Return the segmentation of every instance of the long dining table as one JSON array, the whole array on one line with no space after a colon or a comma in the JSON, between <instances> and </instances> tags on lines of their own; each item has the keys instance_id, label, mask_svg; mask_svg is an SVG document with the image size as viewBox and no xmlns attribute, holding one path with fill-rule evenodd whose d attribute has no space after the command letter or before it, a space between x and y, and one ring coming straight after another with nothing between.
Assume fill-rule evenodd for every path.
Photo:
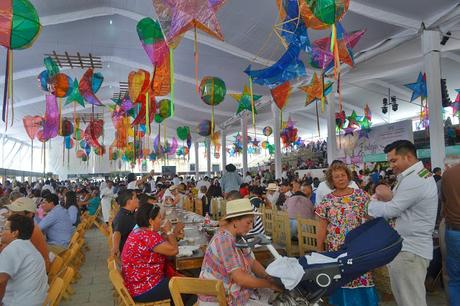
<instances>
[{"instance_id":1,"label":"long dining table","mask_svg":"<svg viewBox=\"0 0 460 306\"><path fill-rule=\"evenodd\" d=\"M179 271L198 269L201 268L206 248L213 234L209 234L203 229L204 217L195 213L177 208L166 208L166 217L171 221L184 223L184 235L179 244L179 254L174 258L175 268ZM259 246L252 250L257 260L263 264L267 264L274 259L267 247L263 246ZM193 253L185 254L181 254L181 249L193 249ZM275 244L274 246L280 254L285 254L285 250Z\"/></svg>"}]
</instances>

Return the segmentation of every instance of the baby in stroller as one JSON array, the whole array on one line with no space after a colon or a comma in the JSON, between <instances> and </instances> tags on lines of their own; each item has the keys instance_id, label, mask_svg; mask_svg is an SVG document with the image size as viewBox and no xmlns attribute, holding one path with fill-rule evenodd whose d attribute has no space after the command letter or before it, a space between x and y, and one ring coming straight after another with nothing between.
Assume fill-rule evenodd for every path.
<instances>
[{"instance_id":1,"label":"baby in stroller","mask_svg":"<svg viewBox=\"0 0 460 306\"><path fill-rule=\"evenodd\" d=\"M345 238L345 242L339 250L334 252L314 253L295 259L281 257L275 249L271 246L271 242L264 236L256 236L248 242L239 243L240 247L251 247L257 244L266 245L276 259L265 270L273 277L279 279L279 283L291 291L287 294L281 294L272 304L277 305L314 305L324 296L328 295L338 288L346 284L364 273L387 264L393 260L400 251L402 246L402 239L396 231L382 218L376 218L365 223L349 232Z\"/></svg>"}]
</instances>

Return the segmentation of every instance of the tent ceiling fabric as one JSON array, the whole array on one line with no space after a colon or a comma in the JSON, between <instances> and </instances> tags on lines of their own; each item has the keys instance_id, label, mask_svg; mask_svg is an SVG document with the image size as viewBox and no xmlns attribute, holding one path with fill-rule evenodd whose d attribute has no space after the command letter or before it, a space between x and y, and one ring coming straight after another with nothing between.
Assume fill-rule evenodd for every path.
<instances>
[{"instance_id":1,"label":"tent ceiling fabric","mask_svg":"<svg viewBox=\"0 0 460 306\"><path fill-rule=\"evenodd\" d=\"M366 28L366 33L355 49L357 65L352 69L346 69L343 78L343 98L345 110L349 112L354 109L360 114L365 104L369 104L377 123L388 122L388 116L380 113L381 100L390 87L395 96L408 101L411 93L402 85L414 81L423 67L420 37L420 29L423 21L427 27L436 22L441 29L450 30L457 39L450 39L443 50L449 50L442 53L442 76L446 78L451 99L454 95L454 88L460 87L460 40L460 9L457 0L413 0L409 1L391 0L351 0L350 10L344 18L343 24L347 32ZM15 52L14 77L15 117L14 127L8 129L8 135L23 140L28 139L21 122L23 116L44 113L44 93L39 89L36 77L43 68L43 54L53 52L74 54L78 52L101 57L104 68L100 70L105 78L103 87L97 95L107 105L114 92L118 92L119 81L127 81L128 72L141 68L151 70L151 65L139 41L136 31L136 22L145 16L156 17L150 0L90 0L81 1L59 0L32 0L44 26L41 34L32 48ZM203 34L199 34L199 77L209 75L224 79L229 93L240 92L248 80L243 71L250 63L255 70L270 65L284 53L284 48L271 30L278 17L275 0L228 0L217 15L225 38L223 43ZM188 124L193 129L202 119L210 119L210 110L196 94L193 55L194 49L193 36L189 32L175 51L176 103L175 119L166 121L171 132L178 126ZM304 108L305 95L299 92L292 95L284 114L285 118L292 113L301 134L310 136L316 133L315 105ZM218 126L236 114L237 104L228 94L224 102L215 108L215 118ZM391 121L416 117L420 109L417 105L401 101L399 112L391 112ZM271 108L266 104L256 117L258 132L272 121ZM106 130L105 143L109 143L113 128L108 111L105 110ZM329 31L316 31L309 31L311 41L328 35ZM254 93L270 97L269 89L255 85ZM66 69L70 76L79 78L83 73L82 69ZM228 128L233 132L239 129L239 119ZM321 127L326 129L326 114L321 114ZM64 110L64 114L71 114L73 110L69 104ZM6 52L3 48L0 52L0 58L4 60ZM4 73L5 65L1 64L0 73ZM103 108L97 106L96 111L102 112ZM2 91L4 82L2 77L0 85ZM445 24L452 28L444 29Z\"/></svg>"}]
</instances>

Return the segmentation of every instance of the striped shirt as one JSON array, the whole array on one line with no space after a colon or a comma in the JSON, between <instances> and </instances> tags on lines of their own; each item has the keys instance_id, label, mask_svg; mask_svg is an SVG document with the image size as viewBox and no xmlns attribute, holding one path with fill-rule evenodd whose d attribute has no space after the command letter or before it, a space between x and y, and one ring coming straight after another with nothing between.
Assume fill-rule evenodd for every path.
<instances>
[{"instance_id":1,"label":"striped shirt","mask_svg":"<svg viewBox=\"0 0 460 306\"><path fill-rule=\"evenodd\" d=\"M264 234L264 227L262 219L260 215L255 215L254 218L253 228L249 231L248 235ZM254 212L259 212L258 209L254 203L256 201L260 201L260 199L256 197L251 197L253 198L250 198L251 205L253 209Z\"/></svg>"}]
</instances>

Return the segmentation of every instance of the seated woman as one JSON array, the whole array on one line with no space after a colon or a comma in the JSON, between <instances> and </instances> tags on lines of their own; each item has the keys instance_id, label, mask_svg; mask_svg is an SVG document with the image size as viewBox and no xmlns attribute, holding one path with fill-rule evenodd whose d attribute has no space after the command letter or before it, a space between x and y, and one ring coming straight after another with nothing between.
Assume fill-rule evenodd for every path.
<instances>
[{"instance_id":1,"label":"seated woman","mask_svg":"<svg viewBox=\"0 0 460 306\"><path fill-rule=\"evenodd\" d=\"M99 194L99 189L97 188L93 188L91 192L90 198L87 203L87 210L89 215L95 215L101 203L101 200Z\"/></svg>"},{"instance_id":2,"label":"seated woman","mask_svg":"<svg viewBox=\"0 0 460 306\"><path fill-rule=\"evenodd\" d=\"M252 228L254 216L260 214L254 211L248 199L238 199L227 202L227 214L221 227L211 240L205 254L200 275L200 278L207 279L219 280L223 281L224 286L226 293L228 305L268 305L267 301L270 291L260 292L263 296L258 296L255 289L260 288L268 288L274 290L280 290L272 279L266 272L264 268L254 257L254 255L250 249L241 249L236 247L236 238L247 234ZM199 296L199 306L217 305L216 299L209 296Z\"/></svg>"},{"instance_id":3,"label":"seated woman","mask_svg":"<svg viewBox=\"0 0 460 306\"><path fill-rule=\"evenodd\" d=\"M69 191L65 194L64 199L64 208L66 208L70 218L73 226L77 226L80 222L80 211L79 207L77 203L77 197L75 192L73 191Z\"/></svg>"},{"instance_id":4,"label":"seated woman","mask_svg":"<svg viewBox=\"0 0 460 306\"><path fill-rule=\"evenodd\" d=\"M121 253L122 273L125 285L130 294L136 302L152 302L172 298L168 287L169 279L165 274L165 265L167 256L175 256L178 252L176 237L178 233L183 230L183 225L178 223L173 231L171 225L168 221L162 228L161 225L163 217L161 213L159 205L144 204L139 207L136 213L136 222L139 227L133 230L129 235ZM158 233L161 229L162 234Z\"/></svg>"}]
</instances>

